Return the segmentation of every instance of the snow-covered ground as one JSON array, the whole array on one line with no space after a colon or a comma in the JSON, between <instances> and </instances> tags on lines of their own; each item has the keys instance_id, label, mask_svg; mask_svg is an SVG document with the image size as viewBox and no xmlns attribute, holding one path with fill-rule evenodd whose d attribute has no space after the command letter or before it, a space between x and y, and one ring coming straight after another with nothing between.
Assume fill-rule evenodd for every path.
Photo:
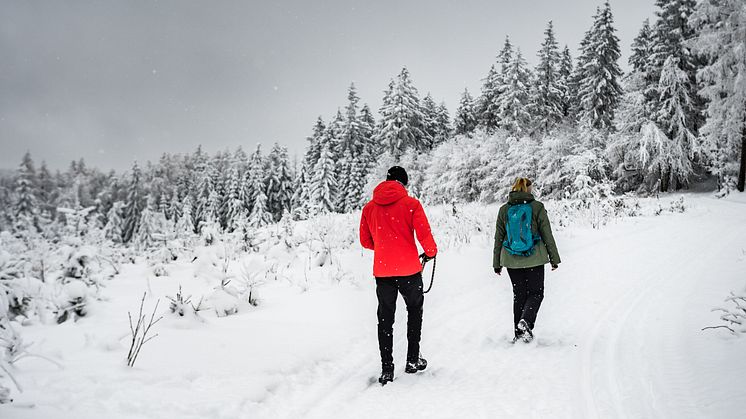
<instances>
[{"instance_id":1,"label":"snow-covered ground","mask_svg":"<svg viewBox=\"0 0 746 419\"><path fill-rule=\"evenodd\" d=\"M704 195L686 195L687 212L616 219L599 229L572 224L555 232L563 263L557 272L547 272L546 295L535 330L538 339L529 345L508 343L512 333L511 288L507 274L499 277L492 272L490 231L441 247L433 291L426 296L422 349L430 365L422 374L403 374L406 312L400 298L395 330L396 381L384 387L371 383L380 371L376 334L376 299L370 271L372 256L354 244L331 259L340 267L309 268L343 272L321 281L319 274L305 282L301 270L284 272L294 279L270 281L261 286L259 307L242 307L238 314L222 317L204 311L199 319L178 317L167 313L168 299L182 285L186 294L201 296L216 285L204 276L201 261L180 260L169 266L169 276L155 277L144 263L129 265L103 291L104 300L92 304L86 318L57 325L23 326L24 339L35 342L32 351L56 359L63 368L33 357L17 362L15 373L25 392L14 394L16 402L0 406L1 418L387 418L392 417L463 418L525 417L534 418L729 418L746 416L746 337L732 336L724 330L700 330L721 323L712 308L720 305L731 290L742 291L746 283L746 199L735 197L720 200ZM160 298L164 319L153 328L160 335L145 345L134 369L125 365L129 334L126 311L137 311L141 294L149 289L146 311ZM490 207L481 212L490 215L483 225L492 226L497 208ZM436 241L442 227L434 223Z\"/></svg>"}]
</instances>

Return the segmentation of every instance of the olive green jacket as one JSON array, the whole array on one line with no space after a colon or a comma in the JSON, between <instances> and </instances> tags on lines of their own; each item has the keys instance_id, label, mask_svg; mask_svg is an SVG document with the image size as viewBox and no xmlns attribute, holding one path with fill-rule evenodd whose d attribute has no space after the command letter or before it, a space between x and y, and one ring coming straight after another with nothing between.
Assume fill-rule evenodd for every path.
<instances>
[{"instance_id":1,"label":"olive green jacket","mask_svg":"<svg viewBox=\"0 0 746 419\"><path fill-rule=\"evenodd\" d=\"M527 268L539 266L550 263L554 266L561 262L548 217L544 205L540 202L535 200L532 194L523 192L511 192L507 203L500 208L496 224L493 260L493 267L497 269L502 267L511 268ZM532 210L532 231L540 234L541 240L536 246L535 252L530 256L524 256L512 255L503 248L503 243L506 237L506 227L508 207L515 204L530 203Z\"/></svg>"}]
</instances>

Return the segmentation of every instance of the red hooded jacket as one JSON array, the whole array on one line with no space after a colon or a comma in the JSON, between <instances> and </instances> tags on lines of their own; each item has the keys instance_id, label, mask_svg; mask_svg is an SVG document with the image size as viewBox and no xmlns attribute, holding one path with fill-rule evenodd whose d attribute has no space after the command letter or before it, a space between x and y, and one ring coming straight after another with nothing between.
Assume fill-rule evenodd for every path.
<instances>
[{"instance_id":1,"label":"red hooded jacket","mask_svg":"<svg viewBox=\"0 0 746 419\"><path fill-rule=\"evenodd\" d=\"M415 231L417 238L425 253L432 258L437 252L437 247L434 241L428 221L421 204L417 199L409 197L404 186L397 181L384 181L375 188L372 201L363 208L360 226L360 241L363 247L374 251L374 276L378 278L408 276L421 272L422 268L414 238Z\"/></svg>"}]
</instances>

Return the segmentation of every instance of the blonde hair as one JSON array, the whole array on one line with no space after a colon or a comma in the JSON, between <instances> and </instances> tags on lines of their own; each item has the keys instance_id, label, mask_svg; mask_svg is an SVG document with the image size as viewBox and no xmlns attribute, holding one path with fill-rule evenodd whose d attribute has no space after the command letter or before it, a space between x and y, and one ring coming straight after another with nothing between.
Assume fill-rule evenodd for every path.
<instances>
[{"instance_id":1,"label":"blonde hair","mask_svg":"<svg viewBox=\"0 0 746 419\"><path fill-rule=\"evenodd\" d=\"M532 185L532 181L527 178L517 178L512 187L512 191L526 192L527 194L529 191L529 189Z\"/></svg>"}]
</instances>

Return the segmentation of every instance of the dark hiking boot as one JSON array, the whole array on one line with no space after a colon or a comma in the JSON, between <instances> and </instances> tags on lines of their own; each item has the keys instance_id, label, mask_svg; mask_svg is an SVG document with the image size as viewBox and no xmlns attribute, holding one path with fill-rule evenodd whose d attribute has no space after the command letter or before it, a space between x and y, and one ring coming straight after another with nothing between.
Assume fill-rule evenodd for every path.
<instances>
[{"instance_id":1,"label":"dark hiking boot","mask_svg":"<svg viewBox=\"0 0 746 419\"><path fill-rule=\"evenodd\" d=\"M424 358L420 357L415 361L413 362L407 362L405 369L405 373L409 373L410 374L415 373L419 371L425 370L427 366L427 362Z\"/></svg>"},{"instance_id":2,"label":"dark hiking boot","mask_svg":"<svg viewBox=\"0 0 746 419\"><path fill-rule=\"evenodd\" d=\"M517 327L522 333L520 339L525 343L530 343L534 337L532 331L529 327L527 322L523 318L518 322ZM516 335L516 339L514 339L514 342L520 337Z\"/></svg>"},{"instance_id":3,"label":"dark hiking boot","mask_svg":"<svg viewBox=\"0 0 746 419\"><path fill-rule=\"evenodd\" d=\"M383 386L392 381L393 381L394 377L394 372L392 371L383 371L380 376L378 380L379 383Z\"/></svg>"}]
</instances>

